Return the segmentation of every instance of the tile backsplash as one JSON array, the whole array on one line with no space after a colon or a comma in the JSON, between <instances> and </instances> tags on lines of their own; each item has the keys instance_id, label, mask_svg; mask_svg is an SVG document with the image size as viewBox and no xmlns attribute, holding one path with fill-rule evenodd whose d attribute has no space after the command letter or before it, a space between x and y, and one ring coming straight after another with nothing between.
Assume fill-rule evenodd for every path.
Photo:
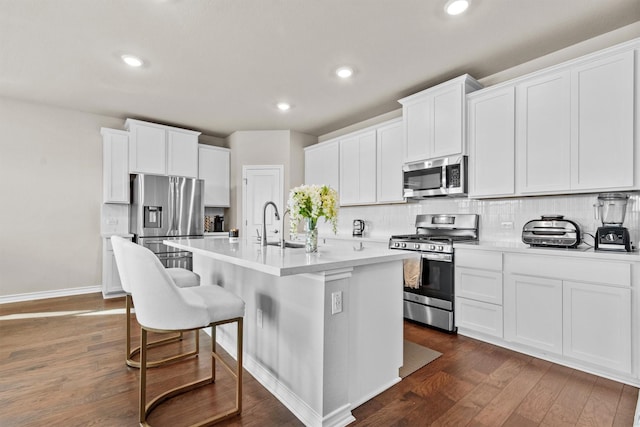
<instances>
[{"instance_id":1,"label":"tile backsplash","mask_svg":"<svg viewBox=\"0 0 640 427\"><path fill-rule=\"evenodd\" d=\"M598 194L570 195L480 200L464 198L432 198L421 201L402 204L342 207L339 212L338 231L341 234L351 234L353 219L362 219L366 221L365 235L373 237L388 237L394 234L406 234L415 232L415 218L417 214L458 213L477 213L480 217L480 239L494 241L520 241L522 227L528 221L546 214L558 214L578 223L582 231L593 234L600 223L595 219L593 206L596 202ZM640 193L631 193L627 207L624 226L628 228L636 248L640 239ZM594 240L587 236L585 242L592 244Z\"/></svg>"}]
</instances>

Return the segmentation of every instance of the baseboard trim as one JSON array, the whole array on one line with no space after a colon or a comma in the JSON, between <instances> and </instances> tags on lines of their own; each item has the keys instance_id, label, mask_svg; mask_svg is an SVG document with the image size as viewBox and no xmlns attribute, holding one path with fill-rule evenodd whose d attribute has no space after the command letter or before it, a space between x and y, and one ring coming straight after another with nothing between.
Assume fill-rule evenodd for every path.
<instances>
[{"instance_id":1,"label":"baseboard trim","mask_svg":"<svg viewBox=\"0 0 640 427\"><path fill-rule=\"evenodd\" d=\"M100 293L102 290L101 286L90 286L88 287L74 288L46 291L0 296L0 304L29 301L70 296L93 293Z\"/></svg>"}]
</instances>

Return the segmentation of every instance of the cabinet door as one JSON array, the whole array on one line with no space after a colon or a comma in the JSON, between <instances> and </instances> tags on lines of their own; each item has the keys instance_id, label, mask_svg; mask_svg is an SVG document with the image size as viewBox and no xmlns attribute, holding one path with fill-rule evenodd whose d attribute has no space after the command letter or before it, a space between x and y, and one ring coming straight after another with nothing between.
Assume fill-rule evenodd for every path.
<instances>
[{"instance_id":1,"label":"cabinet door","mask_svg":"<svg viewBox=\"0 0 640 427\"><path fill-rule=\"evenodd\" d=\"M607 369L622 372L626 374L631 373L631 289L566 281L564 285L564 355L597 365Z\"/></svg>"},{"instance_id":2,"label":"cabinet door","mask_svg":"<svg viewBox=\"0 0 640 427\"><path fill-rule=\"evenodd\" d=\"M515 90L513 86L494 90L484 91L482 95L475 96L469 100L469 120L468 133L470 149L470 175L469 184L471 197L513 195L515 191Z\"/></svg>"},{"instance_id":3,"label":"cabinet door","mask_svg":"<svg viewBox=\"0 0 640 427\"><path fill-rule=\"evenodd\" d=\"M204 203L205 207L230 207L230 150L224 148L201 145L199 147L198 161L199 165L198 170L198 178L204 180Z\"/></svg>"},{"instance_id":4,"label":"cabinet door","mask_svg":"<svg viewBox=\"0 0 640 427\"><path fill-rule=\"evenodd\" d=\"M546 353L562 354L563 341L562 330L562 300L563 296L562 281L553 279L507 274L505 278L504 295L504 334L506 340L526 345L540 350Z\"/></svg>"},{"instance_id":5,"label":"cabinet door","mask_svg":"<svg viewBox=\"0 0 640 427\"><path fill-rule=\"evenodd\" d=\"M193 178L197 178L198 174L198 137L195 133L167 130L167 148L168 152L167 175L180 176Z\"/></svg>"},{"instance_id":6,"label":"cabinet door","mask_svg":"<svg viewBox=\"0 0 640 427\"><path fill-rule=\"evenodd\" d=\"M518 186L522 193L530 193L554 191L565 191L570 189L570 83L568 71L546 75L517 85L517 126Z\"/></svg>"},{"instance_id":7,"label":"cabinet door","mask_svg":"<svg viewBox=\"0 0 640 427\"><path fill-rule=\"evenodd\" d=\"M578 67L572 70L572 120L573 127L572 156L572 189L586 190L629 187L633 187L634 142L634 51L630 51Z\"/></svg>"},{"instance_id":8,"label":"cabinet door","mask_svg":"<svg viewBox=\"0 0 640 427\"><path fill-rule=\"evenodd\" d=\"M457 296L455 298L455 323L458 328L464 328L500 338L503 338L503 307L499 305L491 304Z\"/></svg>"},{"instance_id":9,"label":"cabinet door","mask_svg":"<svg viewBox=\"0 0 640 427\"><path fill-rule=\"evenodd\" d=\"M410 104L403 106L404 145L405 150L404 157L406 162L424 160L432 156L429 151L431 134L430 133L431 124L430 121L431 117L430 110L430 98L424 98Z\"/></svg>"},{"instance_id":10,"label":"cabinet door","mask_svg":"<svg viewBox=\"0 0 640 427\"><path fill-rule=\"evenodd\" d=\"M130 125L129 162L129 173L144 173L162 175L166 175L167 171L166 166L166 131L162 128L137 124Z\"/></svg>"},{"instance_id":11,"label":"cabinet door","mask_svg":"<svg viewBox=\"0 0 640 427\"><path fill-rule=\"evenodd\" d=\"M455 266L455 278L456 294L462 297L503 306L503 287L502 272L468 268Z\"/></svg>"},{"instance_id":12,"label":"cabinet door","mask_svg":"<svg viewBox=\"0 0 640 427\"><path fill-rule=\"evenodd\" d=\"M377 202L400 202L404 201L403 194L403 176L402 167L403 163L402 136L402 124L400 121L377 129Z\"/></svg>"},{"instance_id":13,"label":"cabinet door","mask_svg":"<svg viewBox=\"0 0 640 427\"><path fill-rule=\"evenodd\" d=\"M117 130L103 128L101 131L103 138L103 203L116 203L129 204L129 190L128 143L128 132Z\"/></svg>"},{"instance_id":14,"label":"cabinet door","mask_svg":"<svg viewBox=\"0 0 640 427\"><path fill-rule=\"evenodd\" d=\"M435 91L430 95L431 111L431 118L430 153L430 157L442 157L463 153L463 106L464 108L463 88L463 84L455 84Z\"/></svg>"},{"instance_id":15,"label":"cabinet door","mask_svg":"<svg viewBox=\"0 0 640 427\"><path fill-rule=\"evenodd\" d=\"M339 182L339 174L340 162L339 164L340 148L339 141L331 141L305 148L305 183L309 185L327 185L340 193Z\"/></svg>"},{"instance_id":16,"label":"cabinet door","mask_svg":"<svg viewBox=\"0 0 640 427\"><path fill-rule=\"evenodd\" d=\"M366 133L354 136L340 141L340 204L350 204L373 203L376 201L376 133L372 131Z\"/></svg>"}]
</instances>

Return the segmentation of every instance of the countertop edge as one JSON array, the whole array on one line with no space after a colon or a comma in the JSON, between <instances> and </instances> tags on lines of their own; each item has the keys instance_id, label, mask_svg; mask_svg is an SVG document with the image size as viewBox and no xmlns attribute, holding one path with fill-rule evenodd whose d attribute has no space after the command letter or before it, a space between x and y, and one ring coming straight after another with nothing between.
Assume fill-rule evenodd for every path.
<instances>
[{"instance_id":1,"label":"countertop edge","mask_svg":"<svg viewBox=\"0 0 640 427\"><path fill-rule=\"evenodd\" d=\"M581 247L576 249L558 248L531 247L523 243L517 242L484 241L478 242L459 242L454 244L455 249L495 251L510 253L516 253L555 256L565 256L570 257L620 261L631 262L640 262L640 252L616 252L596 251L592 248Z\"/></svg>"}]
</instances>

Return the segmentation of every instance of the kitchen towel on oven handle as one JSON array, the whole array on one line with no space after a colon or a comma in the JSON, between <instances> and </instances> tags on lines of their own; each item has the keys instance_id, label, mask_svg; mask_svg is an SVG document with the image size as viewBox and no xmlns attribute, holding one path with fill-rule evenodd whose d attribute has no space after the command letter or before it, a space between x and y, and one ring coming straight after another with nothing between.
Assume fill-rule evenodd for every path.
<instances>
[{"instance_id":1,"label":"kitchen towel on oven handle","mask_svg":"<svg viewBox=\"0 0 640 427\"><path fill-rule=\"evenodd\" d=\"M403 262L403 274L404 286L409 288L416 289L420 288L421 284L421 275L422 258L419 256L414 258L404 259Z\"/></svg>"}]
</instances>

